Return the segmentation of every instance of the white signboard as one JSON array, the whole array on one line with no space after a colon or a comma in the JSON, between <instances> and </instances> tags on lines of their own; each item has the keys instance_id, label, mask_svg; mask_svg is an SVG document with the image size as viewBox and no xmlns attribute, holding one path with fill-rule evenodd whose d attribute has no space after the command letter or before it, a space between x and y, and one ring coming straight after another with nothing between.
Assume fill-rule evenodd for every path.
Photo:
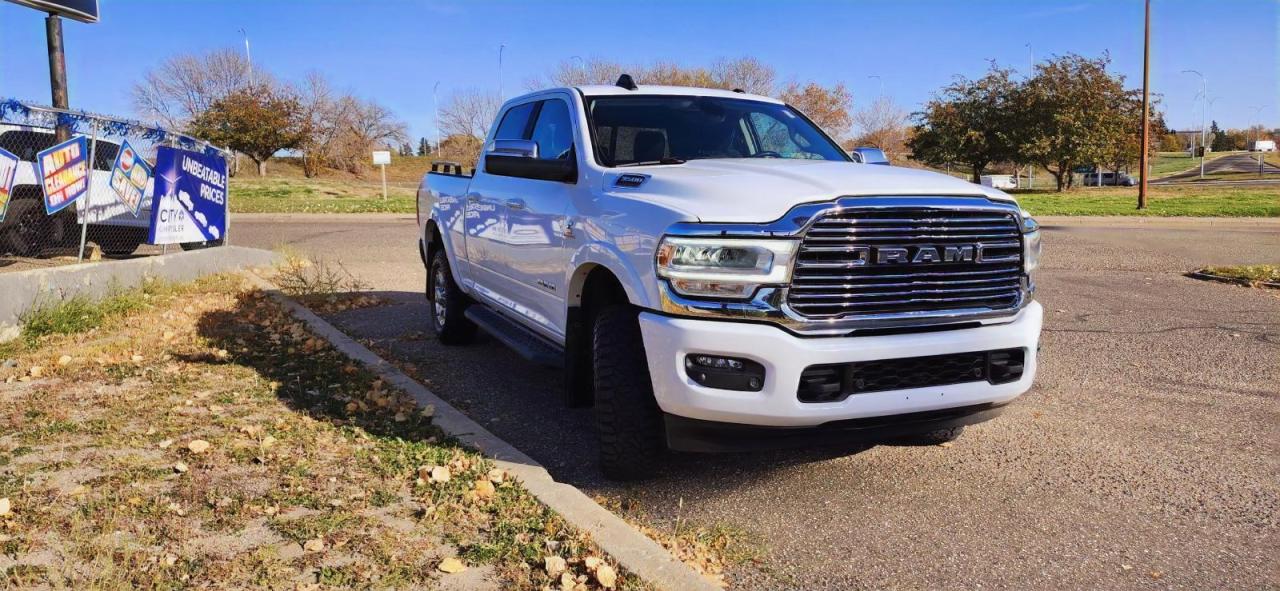
<instances>
[{"instance_id":1,"label":"white signboard","mask_svg":"<svg viewBox=\"0 0 1280 591\"><path fill-rule=\"evenodd\" d=\"M391 163L391 151L372 151L373 165L387 165Z\"/></svg>"}]
</instances>

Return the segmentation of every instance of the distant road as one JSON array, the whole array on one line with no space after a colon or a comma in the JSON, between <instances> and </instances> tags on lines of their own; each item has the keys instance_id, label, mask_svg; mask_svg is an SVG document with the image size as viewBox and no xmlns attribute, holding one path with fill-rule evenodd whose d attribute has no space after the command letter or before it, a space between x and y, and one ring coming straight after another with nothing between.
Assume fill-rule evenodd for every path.
<instances>
[{"instance_id":1,"label":"distant road","mask_svg":"<svg viewBox=\"0 0 1280 591\"><path fill-rule=\"evenodd\" d=\"M1205 165L1205 174L1224 173L1258 173L1258 153L1242 153L1222 157L1207 161ZM1200 171L1198 164L1192 169L1151 181L1155 183L1173 183L1191 181L1199 178ZM1280 175L1280 168L1264 161L1264 166L1263 170L1265 175ZM1251 179L1239 179L1246 182Z\"/></svg>"}]
</instances>

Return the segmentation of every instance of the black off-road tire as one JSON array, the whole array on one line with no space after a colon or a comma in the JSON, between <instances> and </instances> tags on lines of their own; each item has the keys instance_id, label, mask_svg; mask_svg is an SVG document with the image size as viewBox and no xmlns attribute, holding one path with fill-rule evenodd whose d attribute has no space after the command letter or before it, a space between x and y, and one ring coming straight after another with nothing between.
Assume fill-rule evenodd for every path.
<instances>
[{"instance_id":1,"label":"black off-road tire","mask_svg":"<svg viewBox=\"0 0 1280 591\"><path fill-rule=\"evenodd\" d=\"M635 480L650 477L655 473L666 451L661 413L654 396L636 310L628 305L610 305L599 310L593 322L592 341L592 359L595 395L594 407L600 452L600 465L605 476L614 480Z\"/></svg>"},{"instance_id":2,"label":"black off-road tire","mask_svg":"<svg viewBox=\"0 0 1280 591\"><path fill-rule=\"evenodd\" d=\"M907 436L900 438L899 442L910 445L936 445L953 441L960 437L966 427L963 426L950 427L952 428L939 429L914 435Z\"/></svg>"},{"instance_id":3,"label":"black off-road tire","mask_svg":"<svg viewBox=\"0 0 1280 591\"><path fill-rule=\"evenodd\" d=\"M427 274L426 292L429 302L428 311L430 324L440 342L447 345L458 345L470 343L474 340L477 326L465 316L466 309L473 301L460 289L453 278L444 248L437 248L433 254Z\"/></svg>"}]
</instances>

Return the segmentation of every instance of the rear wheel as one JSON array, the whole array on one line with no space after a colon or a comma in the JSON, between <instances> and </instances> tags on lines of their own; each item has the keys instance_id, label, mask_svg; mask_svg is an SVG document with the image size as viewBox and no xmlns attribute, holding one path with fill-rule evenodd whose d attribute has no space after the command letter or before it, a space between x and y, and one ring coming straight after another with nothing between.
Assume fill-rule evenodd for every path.
<instances>
[{"instance_id":1,"label":"rear wheel","mask_svg":"<svg viewBox=\"0 0 1280 591\"><path fill-rule=\"evenodd\" d=\"M594 319L592 334L592 357L595 397L594 408L599 441L601 469L607 478L618 480L634 480L650 477L656 471L666 450L663 437L661 412L655 400L636 310L629 305L616 304L601 308Z\"/></svg>"},{"instance_id":2,"label":"rear wheel","mask_svg":"<svg viewBox=\"0 0 1280 591\"><path fill-rule=\"evenodd\" d=\"M465 311L471 302L469 297L463 293L454 280L443 248L437 248L432 256L427 277L427 296L430 304L429 309L430 323L441 343L449 345L466 344L473 340L477 326L465 317Z\"/></svg>"}]
</instances>

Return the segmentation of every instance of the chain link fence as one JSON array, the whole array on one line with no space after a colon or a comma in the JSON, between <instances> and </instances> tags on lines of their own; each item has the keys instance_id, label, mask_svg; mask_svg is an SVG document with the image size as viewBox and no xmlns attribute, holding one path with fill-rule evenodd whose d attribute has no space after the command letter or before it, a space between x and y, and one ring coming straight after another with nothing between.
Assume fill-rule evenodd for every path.
<instances>
[{"instance_id":1,"label":"chain link fence","mask_svg":"<svg viewBox=\"0 0 1280 591\"><path fill-rule=\"evenodd\" d=\"M118 118L35 105L13 100L0 100L0 148L9 153L0 152L0 271L17 270L77 262L160 254L177 249L179 245L149 245L154 181L150 176L160 146L169 146L227 159L229 169L235 162L232 154L198 139L156 126ZM75 202L49 213L38 155L68 139L83 137L87 162L91 162L87 190ZM181 244L183 250L214 245L209 243ZM225 235L217 243L225 243Z\"/></svg>"}]
</instances>

